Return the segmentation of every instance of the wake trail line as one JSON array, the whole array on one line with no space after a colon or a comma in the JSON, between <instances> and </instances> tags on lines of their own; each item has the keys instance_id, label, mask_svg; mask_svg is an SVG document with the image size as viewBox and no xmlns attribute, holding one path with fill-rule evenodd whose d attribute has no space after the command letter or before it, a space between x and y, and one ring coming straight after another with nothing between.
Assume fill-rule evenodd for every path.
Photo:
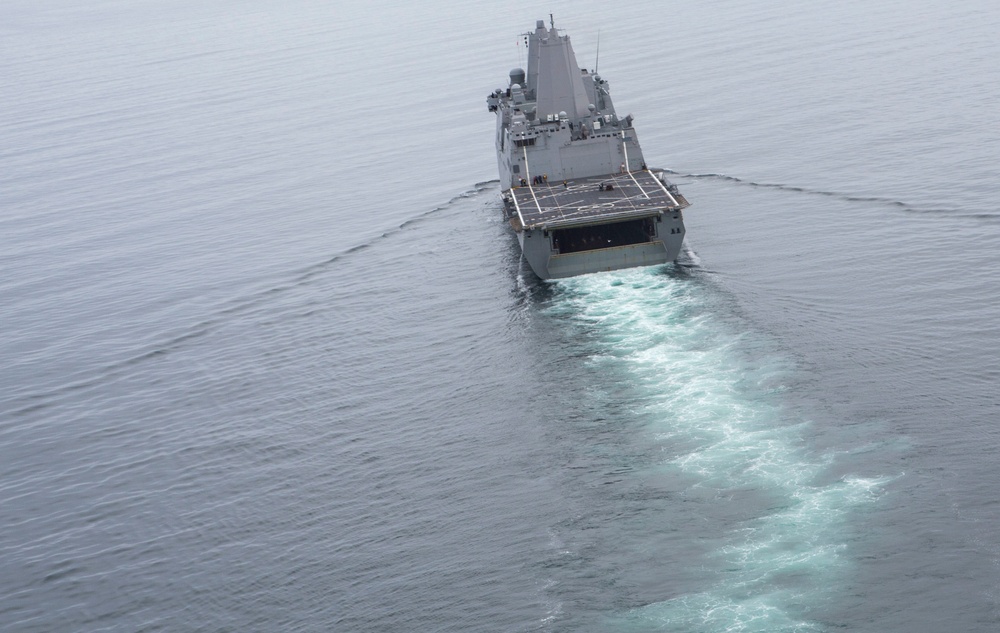
<instances>
[{"instance_id":1,"label":"wake trail line","mask_svg":"<svg viewBox=\"0 0 1000 633\"><path fill-rule=\"evenodd\" d=\"M884 197L854 195L841 192L828 191L778 183L764 183L758 182L720 173L709 173L687 174L664 168L664 172L680 178L723 181L756 188L764 188L810 195L829 197L852 203L863 203L876 204L895 208L908 213L921 214L945 215L951 218L963 218L991 222L1000 222L1000 215L988 214L976 212L964 212L960 209L950 208L943 208L921 207L902 201Z\"/></svg>"},{"instance_id":2,"label":"wake trail line","mask_svg":"<svg viewBox=\"0 0 1000 633\"><path fill-rule=\"evenodd\" d=\"M15 395L0 403L0 410L7 408L10 415L21 417L52 406L62 397L110 382L128 374L136 365L162 357L214 332L237 316L241 316L273 301L275 297L301 286L326 272L335 264L377 244L381 240L392 236L464 200L476 197L495 188L499 180L478 182L470 188L452 197L445 203L415 215L363 243L352 246L322 261L288 273L286 280L273 282L269 287L254 291L247 290L244 295L230 299L211 313L197 322L182 327L180 331L134 350L123 349L119 360L80 372L60 385L42 391Z\"/></svg>"}]
</instances>

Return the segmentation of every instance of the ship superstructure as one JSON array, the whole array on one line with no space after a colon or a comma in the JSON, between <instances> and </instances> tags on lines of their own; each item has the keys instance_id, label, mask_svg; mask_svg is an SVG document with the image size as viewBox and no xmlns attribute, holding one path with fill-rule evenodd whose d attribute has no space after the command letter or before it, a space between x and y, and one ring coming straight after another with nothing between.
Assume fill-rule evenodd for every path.
<instances>
[{"instance_id":1,"label":"ship superstructure","mask_svg":"<svg viewBox=\"0 0 1000 633\"><path fill-rule=\"evenodd\" d=\"M539 20L534 31L523 35L527 45L527 69L517 68L509 72L509 88L496 90L486 98L488 109L497 114L496 148L505 212L533 272L543 279L566 277L592 272L658 264L674 260L679 253L685 232L681 210L690 204L659 170L647 168L630 115L619 119L611 99L608 82L595 73L579 68L569 37L558 33L550 19L549 29Z\"/></svg>"}]
</instances>

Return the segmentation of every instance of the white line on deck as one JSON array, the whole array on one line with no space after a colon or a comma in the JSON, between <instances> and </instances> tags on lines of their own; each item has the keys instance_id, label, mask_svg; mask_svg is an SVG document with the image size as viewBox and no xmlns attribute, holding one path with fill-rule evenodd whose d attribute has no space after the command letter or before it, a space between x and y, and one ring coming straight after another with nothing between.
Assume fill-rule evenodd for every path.
<instances>
[{"instance_id":1,"label":"white line on deck","mask_svg":"<svg viewBox=\"0 0 1000 633\"><path fill-rule=\"evenodd\" d=\"M516 194L511 190L511 196L515 205L515 207L522 229L525 225L524 220L518 203Z\"/></svg>"},{"instance_id":2,"label":"white line on deck","mask_svg":"<svg viewBox=\"0 0 1000 633\"><path fill-rule=\"evenodd\" d=\"M625 160L625 171L636 185L645 197L649 199L650 197L644 190L637 180L633 176L629 166L627 151L627 143L625 139L625 130L621 131L622 144Z\"/></svg>"},{"instance_id":3,"label":"white line on deck","mask_svg":"<svg viewBox=\"0 0 1000 633\"><path fill-rule=\"evenodd\" d=\"M674 204L674 206L679 206L679 204L659 178L654 175L653 177L656 182L663 190Z\"/></svg>"},{"instance_id":4,"label":"white line on deck","mask_svg":"<svg viewBox=\"0 0 1000 633\"><path fill-rule=\"evenodd\" d=\"M526 146L522 146L524 158L526 175L527 175L529 179L527 182L529 182L528 187L539 213L539 215L543 213L533 188L533 184L531 182L530 170L528 162L526 150ZM522 221L522 226L524 226L523 219Z\"/></svg>"}]
</instances>

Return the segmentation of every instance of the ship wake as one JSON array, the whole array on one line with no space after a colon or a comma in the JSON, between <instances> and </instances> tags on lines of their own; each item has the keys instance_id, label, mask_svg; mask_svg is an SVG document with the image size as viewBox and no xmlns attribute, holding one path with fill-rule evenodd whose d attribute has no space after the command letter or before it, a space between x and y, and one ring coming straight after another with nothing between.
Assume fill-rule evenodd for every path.
<instances>
[{"instance_id":1,"label":"ship wake","mask_svg":"<svg viewBox=\"0 0 1000 633\"><path fill-rule=\"evenodd\" d=\"M686 524L682 547L703 553L693 560L671 550L652 553L667 565L686 564L685 581L662 589L659 598L643 597L642 604L610 615L609 628L699 631L808 631L826 628L815 608L843 587L850 569L848 546L854 514L877 499L886 479L830 475L836 456L819 454L810 448L811 422L782 406L795 369L769 342L739 329L725 300L700 274L668 267L593 275L561 281L548 313L594 338L588 361L604 374L629 382L637 393L630 409L661 456L654 464L633 471L650 483L669 478L675 491L670 508L644 530L669 534Z\"/></svg>"}]
</instances>

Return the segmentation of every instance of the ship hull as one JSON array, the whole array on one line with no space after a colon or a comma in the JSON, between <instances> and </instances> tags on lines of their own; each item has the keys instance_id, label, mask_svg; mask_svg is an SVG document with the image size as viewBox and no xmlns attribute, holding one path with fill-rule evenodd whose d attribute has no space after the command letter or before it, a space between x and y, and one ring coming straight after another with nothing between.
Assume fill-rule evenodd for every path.
<instances>
[{"instance_id":1,"label":"ship hull","mask_svg":"<svg viewBox=\"0 0 1000 633\"><path fill-rule=\"evenodd\" d=\"M611 100L609 83L595 72L579 68L569 37L558 32L550 15L550 27L539 19L533 32L523 34L528 51L527 67L510 70L508 88L495 90L487 96L487 110L496 114L496 149L505 216L517 236L523 254L534 273L542 279L555 279L597 272L662 264L677 259L685 234L681 211L690 205L678 188L667 180L663 170L648 169L631 116L619 117Z\"/></svg>"},{"instance_id":2,"label":"ship hull","mask_svg":"<svg viewBox=\"0 0 1000 633\"><path fill-rule=\"evenodd\" d=\"M663 264L676 260L680 252L684 237L683 221L678 217L675 221L672 215L668 215L657 224L658 233L645 242L635 244L615 245L572 252L561 252L553 232L536 229L515 230L523 255L533 272L541 279L558 279L592 273Z\"/></svg>"}]
</instances>

